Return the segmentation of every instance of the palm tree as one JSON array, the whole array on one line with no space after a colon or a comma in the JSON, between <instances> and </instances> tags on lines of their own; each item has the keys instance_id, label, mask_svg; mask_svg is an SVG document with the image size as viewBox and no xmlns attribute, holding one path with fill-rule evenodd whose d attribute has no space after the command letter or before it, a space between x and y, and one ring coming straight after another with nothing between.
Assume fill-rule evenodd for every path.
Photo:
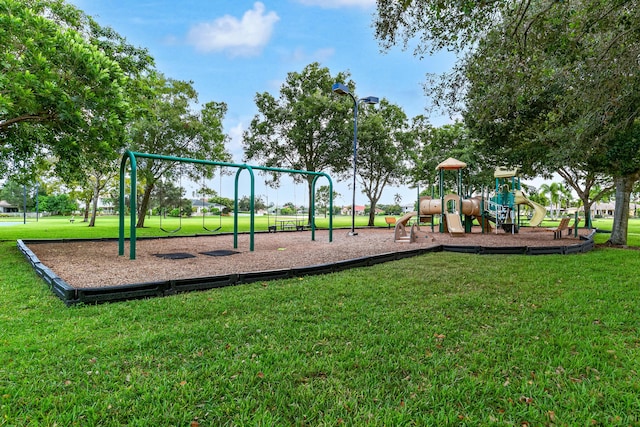
<instances>
[{"instance_id":1,"label":"palm tree","mask_svg":"<svg viewBox=\"0 0 640 427\"><path fill-rule=\"evenodd\" d=\"M402 200L402 196L398 193L397 192L394 196L394 203L399 206Z\"/></svg>"},{"instance_id":2,"label":"palm tree","mask_svg":"<svg viewBox=\"0 0 640 427\"><path fill-rule=\"evenodd\" d=\"M545 183L541 185L540 194L548 198L550 202L550 210L553 219L557 219L558 207L560 200L561 189L562 185L554 182L549 185ZM554 206L557 208L554 210Z\"/></svg>"},{"instance_id":3,"label":"palm tree","mask_svg":"<svg viewBox=\"0 0 640 427\"><path fill-rule=\"evenodd\" d=\"M560 193L561 201L565 203L564 204L565 209L569 208L573 199L573 195L570 188L566 185L560 184Z\"/></svg>"},{"instance_id":4,"label":"palm tree","mask_svg":"<svg viewBox=\"0 0 640 427\"><path fill-rule=\"evenodd\" d=\"M540 193L535 193L528 196L530 200L543 206L549 205L550 201L544 194Z\"/></svg>"}]
</instances>

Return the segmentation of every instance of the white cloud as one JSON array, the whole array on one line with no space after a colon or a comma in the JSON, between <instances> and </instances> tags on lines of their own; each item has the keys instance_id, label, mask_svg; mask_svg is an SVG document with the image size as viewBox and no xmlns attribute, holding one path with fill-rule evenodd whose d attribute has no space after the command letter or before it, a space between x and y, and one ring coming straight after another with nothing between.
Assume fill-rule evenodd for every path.
<instances>
[{"instance_id":1,"label":"white cloud","mask_svg":"<svg viewBox=\"0 0 640 427\"><path fill-rule=\"evenodd\" d=\"M190 30L186 40L199 51L206 52L218 52L225 51L234 56L249 56L258 54L270 39L275 23L279 21L279 16L273 11L266 13L264 3L256 2L251 10L246 11L240 20L230 15L225 15L210 22L206 22L195 25Z\"/></svg>"},{"instance_id":2,"label":"white cloud","mask_svg":"<svg viewBox=\"0 0 640 427\"><path fill-rule=\"evenodd\" d=\"M318 6L324 8L356 7L369 8L374 7L376 3L376 0L297 0L299 3L310 6Z\"/></svg>"}]
</instances>

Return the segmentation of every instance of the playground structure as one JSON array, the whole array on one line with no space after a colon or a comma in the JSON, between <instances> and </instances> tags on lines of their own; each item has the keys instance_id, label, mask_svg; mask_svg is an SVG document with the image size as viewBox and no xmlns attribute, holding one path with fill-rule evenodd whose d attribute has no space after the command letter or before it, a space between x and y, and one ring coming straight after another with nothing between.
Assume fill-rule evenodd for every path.
<instances>
[{"instance_id":1,"label":"playground structure","mask_svg":"<svg viewBox=\"0 0 640 427\"><path fill-rule=\"evenodd\" d=\"M255 218L254 219L255 183L254 170L257 170L298 175L309 175L313 176L310 206L310 218L311 240L315 240L315 218L314 201L315 189L318 178L324 177L328 180L329 188L329 242L333 240L333 183L329 175L323 172L307 171L241 164L205 160L136 152L126 150L122 157L120 167L119 206L125 206L125 172L127 161L130 165L130 190L129 199L130 203L129 250L129 258L133 261L136 257L136 223L137 163L137 158L146 158L176 162L225 167L236 169L234 201L234 249L238 249L238 216L239 180L241 173L245 170L249 173L250 181L250 232L249 247L250 251L254 251ZM125 209L119 209L119 233L118 256L124 255L125 249Z\"/></svg>"},{"instance_id":2,"label":"playground structure","mask_svg":"<svg viewBox=\"0 0 640 427\"><path fill-rule=\"evenodd\" d=\"M419 210L406 215L398 221L404 228L409 219L420 214L419 222L430 222L433 232L437 215L442 216L439 225L444 235L438 239L421 239L415 246L395 245L386 229L366 229L356 241L341 232L337 243L333 243L331 226L320 233L329 237L327 242L309 244L305 233L264 234L265 238L260 240L260 253L245 258L246 251L229 251L233 238L233 247L237 248L237 226L233 233L186 236L166 239L144 239L140 245L144 268L139 264L130 268L111 255L113 245L103 239L34 242L33 251L28 247L29 241L18 240L18 247L56 295L68 305L79 303L92 303L173 295L177 293L250 283L337 272L350 268L363 267L429 253L446 251L484 255L497 254L539 255L546 254L572 254L588 252L594 248L593 232L567 244L557 243L563 231L577 230L577 217L572 228L563 220L554 231L554 240L534 238L544 233L519 233L508 238L509 244L505 246L503 235L470 233L471 221L479 218L484 232L490 225L489 216L493 213L497 231L499 227L498 194L508 200L508 193L513 193L513 209L530 202L508 183L515 183L515 175L496 170L496 188L500 191L492 197L462 197L457 194L444 194L440 199L421 197ZM124 172L126 163L131 160L131 217L130 258L135 260L135 204L136 158L156 155L126 152L121 164L121 206L124 206ZM125 216L121 208L120 224L119 255L124 255ZM246 169L253 178L251 166L234 165L238 170L236 177L236 212L237 208L238 176ZM253 225L250 233L243 233L243 242L248 242L253 252ZM193 162L193 159L158 156L163 160ZM458 236L468 236L462 245L454 244ZM174 258L175 262L166 262L166 255L187 255ZM513 216L508 212L503 217L513 224ZM198 159L195 163L219 164ZM315 178L327 175L312 172ZM55 262L56 273L48 266ZM91 274L87 274L87 265L92 266ZM507 227L514 234L516 227ZM536 211L531 219L541 214ZM186 264L179 261L188 257ZM312 236L315 229L311 222Z\"/></svg>"},{"instance_id":3,"label":"playground structure","mask_svg":"<svg viewBox=\"0 0 640 427\"><path fill-rule=\"evenodd\" d=\"M394 241L415 243L420 224L430 224L432 232L435 231L435 217L439 216L438 228L440 233L448 232L451 236L464 236L472 231L474 221L478 222L483 233L501 230L512 233L518 233L520 221L520 206L525 205L532 209L533 213L528 224L533 227L538 226L546 216L546 208L528 199L521 189L520 181L516 169L511 170L499 168L494 171L495 189L492 194L483 190L481 196L474 196L464 197L462 189L462 169L466 167L466 163L449 157L435 168L439 171L439 190L440 198L425 196L419 198L417 211L409 212L396 221L394 232ZM457 193L444 194L444 175L445 171L452 171L457 172ZM418 218L408 227L409 223L414 217Z\"/></svg>"}]
</instances>

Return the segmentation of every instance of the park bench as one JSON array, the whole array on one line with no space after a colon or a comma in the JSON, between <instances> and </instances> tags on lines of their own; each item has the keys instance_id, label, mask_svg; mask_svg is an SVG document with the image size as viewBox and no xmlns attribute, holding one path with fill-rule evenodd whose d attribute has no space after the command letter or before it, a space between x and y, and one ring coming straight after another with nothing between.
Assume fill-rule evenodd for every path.
<instances>
[{"instance_id":1,"label":"park bench","mask_svg":"<svg viewBox=\"0 0 640 427\"><path fill-rule=\"evenodd\" d=\"M70 223L74 223L75 219L73 215L69 220Z\"/></svg>"},{"instance_id":2,"label":"park bench","mask_svg":"<svg viewBox=\"0 0 640 427\"><path fill-rule=\"evenodd\" d=\"M387 216L385 218L385 222L387 223L389 230L393 224L395 227L396 222L396 218L391 216Z\"/></svg>"},{"instance_id":3,"label":"park bench","mask_svg":"<svg viewBox=\"0 0 640 427\"><path fill-rule=\"evenodd\" d=\"M550 228L546 229L554 233L554 239L560 239L562 236L562 231L567 230L569 229L568 225L569 225L570 218L566 217L568 218L562 218L558 226L554 228Z\"/></svg>"}]
</instances>

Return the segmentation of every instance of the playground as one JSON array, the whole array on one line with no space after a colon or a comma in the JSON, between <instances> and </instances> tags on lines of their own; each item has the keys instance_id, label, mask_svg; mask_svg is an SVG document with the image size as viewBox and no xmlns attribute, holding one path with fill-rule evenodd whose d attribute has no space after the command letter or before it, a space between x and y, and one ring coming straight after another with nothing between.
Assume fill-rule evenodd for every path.
<instances>
[{"instance_id":1,"label":"playground","mask_svg":"<svg viewBox=\"0 0 640 427\"><path fill-rule=\"evenodd\" d=\"M522 229L518 234L497 233L483 235L479 226L461 238L447 233L431 232L429 227L422 226L414 244L394 242L394 231L386 228L358 229L358 236L348 236L346 229L334 230L333 242L329 242L327 230L318 230L315 242L309 240L309 231L299 231L268 233L255 233L255 251L249 251L249 234L240 234L238 249L233 249L233 234L190 237L171 237L152 239L139 239L137 246L137 258L133 260L117 255L117 241L75 241L60 243L30 244L30 248L41 262L74 288L110 287L128 284L276 270L316 266L378 255L431 249L438 250L442 247L460 252L467 252L470 248L474 252L511 249L525 253L527 249L562 248L581 244L580 236L586 236L587 230L580 229L579 237L565 236L559 241L553 239L553 233L546 229Z\"/></svg>"},{"instance_id":2,"label":"playground","mask_svg":"<svg viewBox=\"0 0 640 427\"><path fill-rule=\"evenodd\" d=\"M438 232L462 237L472 232L474 222L480 225L482 233L489 234L500 229L511 234L519 233L523 219L521 207L525 207L532 211L528 219L528 227L538 227L546 215L546 208L530 200L522 190L517 169L497 168L494 173L495 189L482 188L480 194L466 195L463 186L463 170L467 167L466 163L453 158L448 158L436 167L439 172L438 183L438 197L434 197L435 190L432 186L432 195L420 197L417 211L408 212L395 222L395 241L415 242L417 236L414 225L424 222L432 224L431 230L434 231L435 216L439 217ZM456 175L455 192L445 192L444 175L452 172ZM563 232L568 231L568 218L565 218L554 233L554 238L560 238ZM577 215L571 228L575 237L577 237L578 216ZM412 219L414 220L410 230L407 226Z\"/></svg>"},{"instance_id":3,"label":"playground","mask_svg":"<svg viewBox=\"0 0 640 427\"><path fill-rule=\"evenodd\" d=\"M545 208L529 200L522 191L515 170L496 170L494 195L487 191L478 196L463 196L462 171L467 165L455 159L450 158L440 164L439 198L422 197L418 205L419 210L406 213L396 221L394 228L362 228L355 237L343 229L334 231L330 214L328 229L316 229L315 220L310 220L311 227L268 227L268 232L256 232L254 215L252 210L249 233L239 233L237 210L238 176L246 169L251 177L251 201L254 197L253 169L261 168L244 165L232 165L237 169L234 226L233 233L201 235L181 237L170 236L136 239L135 214L130 215L129 240L125 239L125 213L119 213L119 240L86 240L55 242L20 241L19 246L38 272L67 303L165 295L183 291L315 274L329 273L360 266L367 266L431 252L447 251L471 254L514 254L529 255L581 253L593 249L592 230L579 229L565 217L556 229L537 227L546 213ZM195 160L127 152L123 158L121 169L120 202L124 206L124 166L129 159L132 163L131 196L132 203L131 212L135 212L135 157L156 157L179 162L199 162ZM456 193L445 192L443 175L452 171L458 176ZM528 227L522 227L520 204L534 209ZM332 182L327 175L302 171L279 170L271 168L277 172L316 174L313 184L320 175ZM117 289L112 292L98 289L126 287L120 296ZM95 299L85 297L94 290ZM311 219L315 217L311 203ZM129 258L123 257L128 248ZM281 218L282 225L288 221Z\"/></svg>"}]
</instances>

